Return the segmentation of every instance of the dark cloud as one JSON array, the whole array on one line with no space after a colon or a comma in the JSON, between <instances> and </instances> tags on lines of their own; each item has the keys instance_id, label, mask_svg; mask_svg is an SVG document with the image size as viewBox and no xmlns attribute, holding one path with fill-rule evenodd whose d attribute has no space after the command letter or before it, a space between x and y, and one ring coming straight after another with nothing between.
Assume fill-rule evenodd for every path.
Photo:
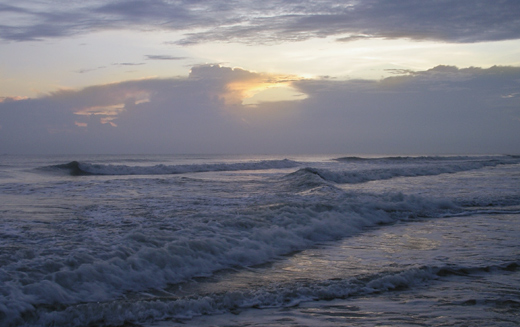
<instances>
[{"instance_id":1,"label":"dark cloud","mask_svg":"<svg viewBox=\"0 0 520 327\"><path fill-rule=\"evenodd\" d=\"M442 153L518 153L520 140L520 67L464 68L444 66L387 78L380 81L319 79L293 81L291 85L309 97L303 100L260 103L255 107L241 105L240 100L244 91L233 87L268 83L281 77L213 65L194 66L189 77L181 78L139 80L90 87L79 90L61 90L36 99L0 98L0 153L238 153L412 153L419 154Z\"/></svg>"},{"instance_id":2,"label":"dark cloud","mask_svg":"<svg viewBox=\"0 0 520 327\"><path fill-rule=\"evenodd\" d=\"M488 69L474 68L459 69L452 66L438 66L429 70L410 73L408 75L391 77L378 81L347 81L311 80L296 82L295 86L310 97L303 102L302 110L312 117L313 124L308 126L306 138L317 142L330 151L340 149L352 153L495 153L518 152L520 139L520 99L503 97L520 89L520 67L492 67Z\"/></svg>"},{"instance_id":3,"label":"dark cloud","mask_svg":"<svg viewBox=\"0 0 520 327\"><path fill-rule=\"evenodd\" d=\"M291 1L280 0L248 1L201 0L197 1L150 1L146 0L124 1L111 0L61 4L27 1L0 5L0 16L18 15L25 18L0 24L0 38L21 41L64 36L106 29L162 29L186 32L185 37L176 43L189 44L211 41L258 43L271 43L303 40L316 37L337 36L339 41L351 41L370 38L406 38L416 40L439 40L449 42L473 42L515 39L520 38L520 2L516 0L439 0L433 1L405 0L313 1L309 0Z\"/></svg>"}]
</instances>

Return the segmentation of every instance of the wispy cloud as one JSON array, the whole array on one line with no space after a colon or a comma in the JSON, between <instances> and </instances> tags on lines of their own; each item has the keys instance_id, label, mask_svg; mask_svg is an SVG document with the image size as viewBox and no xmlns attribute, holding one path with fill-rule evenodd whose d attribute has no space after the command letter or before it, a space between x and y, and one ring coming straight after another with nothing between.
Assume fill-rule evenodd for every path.
<instances>
[{"instance_id":1,"label":"wispy cloud","mask_svg":"<svg viewBox=\"0 0 520 327\"><path fill-rule=\"evenodd\" d=\"M146 59L151 60L181 60L188 59L185 57L180 57L168 55L146 55Z\"/></svg>"},{"instance_id":2,"label":"wispy cloud","mask_svg":"<svg viewBox=\"0 0 520 327\"><path fill-rule=\"evenodd\" d=\"M144 65L147 63L137 63L127 62L123 62L121 63L112 63L112 65L117 66L135 66Z\"/></svg>"},{"instance_id":3,"label":"wispy cloud","mask_svg":"<svg viewBox=\"0 0 520 327\"><path fill-rule=\"evenodd\" d=\"M108 68L105 66L100 66L95 68L81 69L74 72L79 73L81 74L90 72L98 70Z\"/></svg>"},{"instance_id":4,"label":"wispy cloud","mask_svg":"<svg viewBox=\"0 0 520 327\"><path fill-rule=\"evenodd\" d=\"M309 0L295 1L276 0L231 2L222 0L208 1L150 1L140 0L124 1L116 0L61 3L25 0L10 4L0 4L0 39L23 41L66 36L102 30L151 28L186 32L185 37L176 43L189 44L211 41L255 43L273 43L302 40L318 37L337 36L339 41L351 41L370 38L404 38L418 40L437 40L462 43L514 39L520 38L520 2L516 0L453 0L437 1L385 0L337 1L327 0L318 2Z\"/></svg>"},{"instance_id":5,"label":"wispy cloud","mask_svg":"<svg viewBox=\"0 0 520 327\"><path fill-rule=\"evenodd\" d=\"M10 102L14 101L25 100L29 98L27 97L18 96L10 97L4 97L0 96L0 103L5 102Z\"/></svg>"}]
</instances>

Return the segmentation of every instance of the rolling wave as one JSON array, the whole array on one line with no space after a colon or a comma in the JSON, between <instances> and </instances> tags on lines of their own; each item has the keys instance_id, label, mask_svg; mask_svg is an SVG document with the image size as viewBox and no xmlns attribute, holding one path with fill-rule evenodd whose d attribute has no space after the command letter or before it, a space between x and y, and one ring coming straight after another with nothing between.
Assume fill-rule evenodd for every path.
<instances>
[{"instance_id":1,"label":"rolling wave","mask_svg":"<svg viewBox=\"0 0 520 327\"><path fill-rule=\"evenodd\" d=\"M431 163L430 159L424 160L428 163L415 165L397 165L379 166L372 168L368 168L353 170L341 170L337 171L333 170L314 168L310 167L302 168L295 172L287 176L299 177L302 175L313 175L318 176L323 180L339 184L350 184L363 183L371 181L384 180L400 177L408 177L431 176L449 173L454 173L491 167L508 164L516 164L520 162L517 158L507 157L503 157L501 160L493 158L482 160L452 160L454 161L440 164ZM369 161L374 159L365 159Z\"/></svg>"},{"instance_id":2,"label":"rolling wave","mask_svg":"<svg viewBox=\"0 0 520 327\"><path fill-rule=\"evenodd\" d=\"M282 160L268 160L253 162L227 163L191 164L181 165L166 165L142 166L115 165L107 164L96 164L74 161L68 163L44 167L39 170L65 172L73 176L100 175L161 175L203 172L224 171L257 170L276 169L293 168L298 166L297 162L286 159Z\"/></svg>"},{"instance_id":3,"label":"rolling wave","mask_svg":"<svg viewBox=\"0 0 520 327\"><path fill-rule=\"evenodd\" d=\"M166 292L160 298L150 299L139 297L125 301L124 306L119 302L104 302L84 303L73 305L63 305L58 314L48 314L45 307L35 307L39 314L33 316L35 325L69 326L96 325L132 325L136 322L157 319L175 319L181 321L203 315L220 314L228 312L238 312L243 309L258 308L291 307L303 302L324 300L343 299L356 296L366 296L405 289L409 289L433 280L453 279L459 276L470 276L495 273L507 273L517 271L520 266L519 262L514 261L503 264L479 267L453 266L427 266L407 269L399 271L365 275L346 279L331 279L313 283L305 281L295 281L287 283L275 283L251 290L241 289L215 293L209 293L199 297L181 296ZM497 303L514 308L519 307L520 303L514 300L496 299ZM471 299L461 304L472 304Z\"/></svg>"},{"instance_id":4,"label":"rolling wave","mask_svg":"<svg viewBox=\"0 0 520 327\"><path fill-rule=\"evenodd\" d=\"M165 188L150 179L119 178L92 185L91 181L75 180L66 187L59 180L60 197L68 186L83 196L96 195L101 200L110 188L122 191L130 180L135 183L132 191L144 189L126 202L139 201L137 205L115 206L115 201L75 208L72 215L67 212L67 219L55 219L50 225L52 237L44 238L35 232L28 233L24 221L15 220L5 222L4 239L16 238L20 250L12 251L10 242L0 270L0 326L73 326L119 326L160 319L183 319L192 316L233 311L238 308L289 306L311 300L323 300L381 293L406 288L431 280L497 272L518 271L520 264L517 257L508 260L506 264L485 266L456 264L439 267L432 265L409 267L396 271L373 272L344 279L294 280L286 283L254 285L227 292L192 294L172 291L173 286L182 286L199 277L214 277L218 272L260 265L294 252L307 249L319 243L337 240L361 233L368 227L423 217L467 216L490 213L518 213L517 208L461 208L447 200L428 199L421 196L386 192L382 194L347 192L336 184L388 179L396 177L438 175L520 162L520 157L459 157L455 160L440 161L425 159L410 164L407 159L389 159L385 162L364 163L349 171L340 162L332 166L341 170L305 167L280 179L279 173L256 186L257 194L246 189L239 199L233 197L241 185L228 189L212 188L211 192L183 195L185 188L173 193L174 183ZM74 161L59 165L47 166L39 169L78 176L87 175L149 175L220 171L279 169L301 167L302 163L285 159L236 163L139 166L96 164ZM161 196L148 196L149 182ZM214 189L228 193L211 198ZM212 185L204 183L204 191ZM515 198L505 199L513 204ZM31 185L30 190L40 186Z\"/></svg>"},{"instance_id":5,"label":"rolling wave","mask_svg":"<svg viewBox=\"0 0 520 327\"><path fill-rule=\"evenodd\" d=\"M104 305L108 308L126 294L165 289L169 285L184 282L196 277L210 276L217 271L237 267L247 267L268 262L279 256L301 250L320 242L340 239L360 232L363 228L409 218L413 215L436 215L449 209L445 203L427 201L418 197L397 194L378 197L356 199L349 195L329 198L326 203L312 195L302 197L298 196L284 204L260 205L251 207L240 212L224 207L218 213L218 222L196 212L182 220L166 219L155 225L150 219L147 229L131 229L118 235L114 234L101 249L72 248L67 256L56 255L64 250L60 244L69 242L65 235L57 245L50 244L42 250L45 254L26 257L24 253L17 253L2 267L13 279L21 282L6 283L0 289L0 321L7 325L14 325L30 316L37 320L35 325L70 325L69 312L82 307L98 307L97 317L86 317L79 325L90 325L103 320L112 313L99 307ZM84 212L80 222L85 229L84 234L77 232L72 237L94 238L90 242L98 242L98 232L107 228L107 223L121 219L113 212ZM58 302L67 309L57 314L46 316L46 308ZM19 271L18 266L31 266L31 271ZM155 305L146 300L138 305ZM185 229L178 229L179 223L184 224ZM55 228L61 228L58 221ZM96 293L91 290L95 285ZM169 305L177 305L175 301Z\"/></svg>"},{"instance_id":6,"label":"rolling wave","mask_svg":"<svg viewBox=\"0 0 520 327\"><path fill-rule=\"evenodd\" d=\"M409 162L416 162L447 161L475 161L498 160L503 160L520 159L520 156L516 155L500 155L496 156L399 156L377 157L367 157L351 156L336 158L332 160L342 162Z\"/></svg>"}]
</instances>

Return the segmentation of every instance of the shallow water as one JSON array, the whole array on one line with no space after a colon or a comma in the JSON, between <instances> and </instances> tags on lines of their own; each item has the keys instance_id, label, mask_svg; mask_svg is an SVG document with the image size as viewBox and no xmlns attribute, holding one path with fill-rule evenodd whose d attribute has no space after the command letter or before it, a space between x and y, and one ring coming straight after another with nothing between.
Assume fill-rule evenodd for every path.
<instances>
[{"instance_id":1,"label":"shallow water","mask_svg":"<svg viewBox=\"0 0 520 327\"><path fill-rule=\"evenodd\" d=\"M228 274L212 280L209 287L205 282L198 282L197 287L215 293L253 287L269 289L292 287L295 293L308 294L314 285L315 291L306 300L289 304L279 308L236 309L233 313L198 317L189 321L167 322L150 326L180 326L186 323L199 326L432 326L514 326L520 324L520 280L519 261L511 262L511 257L519 257L520 253L520 215L516 214L501 215L480 215L469 217L450 217L402 223L375 229L332 245L328 244L300 252L269 266ZM352 293L335 297L333 292L345 292L348 287ZM467 225L469 219L478 228L472 228ZM362 288L358 286L365 281Z\"/></svg>"}]
</instances>

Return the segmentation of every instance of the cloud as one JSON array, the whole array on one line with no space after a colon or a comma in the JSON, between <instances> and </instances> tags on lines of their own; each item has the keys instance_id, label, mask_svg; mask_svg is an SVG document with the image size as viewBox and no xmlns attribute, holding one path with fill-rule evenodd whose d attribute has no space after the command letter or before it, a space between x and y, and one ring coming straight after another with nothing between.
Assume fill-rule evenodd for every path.
<instances>
[{"instance_id":1,"label":"cloud","mask_svg":"<svg viewBox=\"0 0 520 327\"><path fill-rule=\"evenodd\" d=\"M308 153L503 153L517 153L520 140L520 67L462 68L441 65L425 71L417 71L376 81L361 80L299 79L289 76L267 74L216 65L194 66L187 78L135 80L89 87L79 90L60 90L37 99L5 99L0 102L0 153ZM242 101L252 90L278 84L290 85L308 97L291 101L262 102L254 106L243 105Z\"/></svg>"},{"instance_id":2,"label":"cloud","mask_svg":"<svg viewBox=\"0 0 520 327\"><path fill-rule=\"evenodd\" d=\"M24 100L28 99L28 97L16 96L12 97L0 97L0 103L5 102L10 102L15 101Z\"/></svg>"},{"instance_id":3,"label":"cloud","mask_svg":"<svg viewBox=\"0 0 520 327\"><path fill-rule=\"evenodd\" d=\"M146 55L146 58L149 60L183 60L187 58L185 57L178 57L167 55Z\"/></svg>"},{"instance_id":4,"label":"cloud","mask_svg":"<svg viewBox=\"0 0 520 327\"><path fill-rule=\"evenodd\" d=\"M306 117L312 117L313 124L307 124L307 140L317 142L332 153L340 149L348 153L495 153L518 152L518 146L514 144L520 142L520 126L515 118L520 116L520 99L501 97L520 89L520 67L467 68L461 69L451 66L438 66L428 70L410 73L406 75L389 77L380 81L353 80L349 81L309 80L295 82L294 86L308 95L301 109Z\"/></svg>"},{"instance_id":5,"label":"cloud","mask_svg":"<svg viewBox=\"0 0 520 327\"><path fill-rule=\"evenodd\" d=\"M404 0L322 1L317 2L309 0L295 1L276 0L231 2L222 0L206 1L148 1L144 0L124 1L117 0L102 1L98 0L78 3L74 2L59 6L52 2L22 1L12 5L0 5L0 38L19 41L35 40L44 38L61 37L101 30L128 29L168 30L185 32L185 37L176 43L189 44L212 41L256 43L274 43L304 40L318 37L337 36L338 41L344 42L370 38L404 38L416 40L436 40L461 43L515 39L520 38L520 2L516 0L453 0L431 1Z\"/></svg>"},{"instance_id":6,"label":"cloud","mask_svg":"<svg viewBox=\"0 0 520 327\"><path fill-rule=\"evenodd\" d=\"M145 65L145 63L137 63L127 62L123 62L121 63L112 63L112 65L117 66L134 66Z\"/></svg>"},{"instance_id":7,"label":"cloud","mask_svg":"<svg viewBox=\"0 0 520 327\"><path fill-rule=\"evenodd\" d=\"M98 66L100 67L85 69L81 69L74 72L76 72L82 74L106 68L106 66Z\"/></svg>"},{"instance_id":8,"label":"cloud","mask_svg":"<svg viewBox=\"0 0 520 327\"><path fill-rule=\"evenodd\" d=\"M133 80L119 83L93 86L78 90L59 90L40 98L0 102L0 138L5 141L0 146L0 152L98 153L141 152L216 152L237 142L241 142L240 137L234 138L245 125L238 123L241 118L237 113L242 108L241 101L247 94L249 88L286 81L287 76L257 73L215 65L201 65L192 68L190 76L185 78Z\"/></svg>"}]
</instances>

